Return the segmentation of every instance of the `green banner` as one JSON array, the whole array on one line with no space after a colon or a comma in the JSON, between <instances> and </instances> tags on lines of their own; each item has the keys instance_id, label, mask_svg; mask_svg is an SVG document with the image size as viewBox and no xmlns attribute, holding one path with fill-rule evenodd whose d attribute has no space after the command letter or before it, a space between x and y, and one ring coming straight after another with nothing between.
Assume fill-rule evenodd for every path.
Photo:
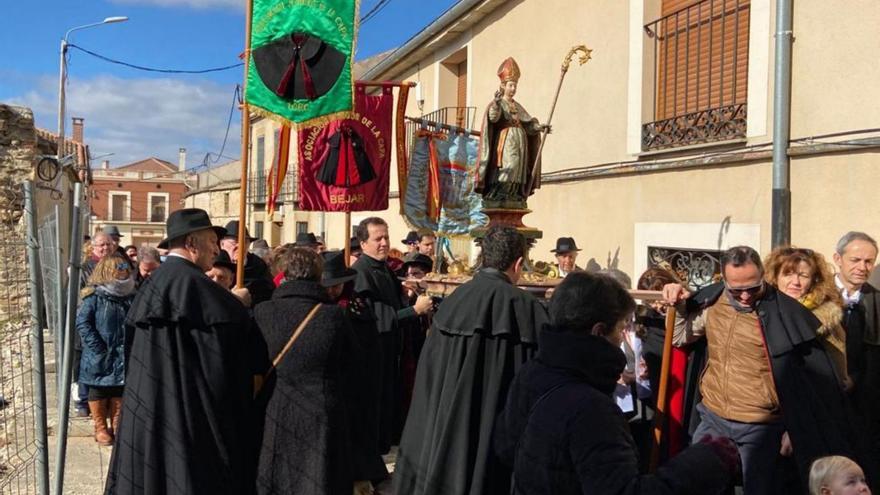
<instances>
[{"instance_id":1,"label":"green banner","mask_svg":"<svg viewBox=\"0 0 880 495\"><path fill-rule=\"evenodd\" d=\"M256 112L279 117L298 126L314 125L322 120L333 120L348 116L353 107L353 84L351 68L356 39L358 0L253 0L251 35L251 50L248 62L246 99Z\"/></svg>"}]
</instances>

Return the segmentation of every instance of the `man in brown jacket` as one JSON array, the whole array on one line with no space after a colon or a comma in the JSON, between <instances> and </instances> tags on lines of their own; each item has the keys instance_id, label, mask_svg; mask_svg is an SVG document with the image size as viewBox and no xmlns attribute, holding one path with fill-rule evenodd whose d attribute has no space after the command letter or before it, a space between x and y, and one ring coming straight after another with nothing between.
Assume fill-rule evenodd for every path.
<instances>
[{"instance_id":1,"label":"man in brown jacket","mask_svg":"<svg viewBox=\"0 0 880 495\"><path fill-rule=\"evenodd\" d=\"M784 493L794 493L791 486L781 486L784 477L779 475L780 457L794 455L802 483L806 478L811 460L822 455L851 454L843 405L843 396L836 379L831 361L816 338L819 321L798 302L763 283L763 267L758 253L749 247L739 246L727 250L721 258L724 281L692 294L682 285L670 284L663 289L666 302L677 305L675 344L682 345L705 336L708 346L708 358L700 383L702 402L697 405L701 421L694 435L694 442L708 435L730 437L735 441L742 459L744 492L750 495Z\"/></svg>"}]
</instances>

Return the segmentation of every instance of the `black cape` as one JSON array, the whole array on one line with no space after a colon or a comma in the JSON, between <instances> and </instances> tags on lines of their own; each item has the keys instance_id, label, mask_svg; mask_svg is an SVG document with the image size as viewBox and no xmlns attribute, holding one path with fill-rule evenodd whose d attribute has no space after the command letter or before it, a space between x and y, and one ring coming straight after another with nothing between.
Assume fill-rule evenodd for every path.
<instances>
[{"instance_id":1,"label":"black cape","mask_svg":"<svg viewBox=\"0 0 880 495\"><path fill-rule=\"evenodd\" d=\"M819 320L800 303L768 285L766 292L757 305L757 311L769 355L773 378L783 413L783 421L791 439L794 459L803 486L807 486L807 477L811 462L819 457L830 455L842 455L858 459L857 440L849 422L850 414L832 362L814 333L820 326ZM723 293L723 284L719 283L707 287L694 294L687 302L687 313L711 306Z\"/></svg>"},{"instance_id":2,"label":"black cape","mask_svg":"<svg viewBox=\"0 0 880 495\"><path fill-rule=\"evenodd\" d=\"M247 424L252 391L250 366L243 350L248 347L248 317L246 309L231 293L212 281L194 263L172 255L140 288L126 319L127 341L131 342L128 361L121 422L115 441L106 486L106 494L197 494L247 494L252 484L247 475Z\"/></svg>"},{"instance_id":3,"label":"black cape","mask_svg":"<svg viewBox=\"0 0 880 495\"><path fill-rule=\"evenodd\" d=\"M484 268L476 274L473 280L461 286L441 304L421 353L416 375L414 394L400 446L394 477L395 493L413 495L447 495L495 493L509 493L510 470L502 465L492 450L491 438L496 416L503 408L508 388L516 372L536 352L537 332L548 320L546 312L537 299L514 286L503 272Z\"/></svg>"},{"instance_id":4,"label":"black cape","mask_svg":"<svg viewBox=\"0 0 880 495\"><path fill-rule=\"evenodd\" d=\"M402 384L400 370L401 344L401 327L416 319L416 313L412 307L407 307L400 283L387 266L385 260L377 260L367 255L362 255L351 267L358 272L354 287L355 294L366 302L369 312L373 315L378 334L378 355L375 380L380 386L379 393L375 405L378 409L378 438L380 453L387 453L396 441L404 419L400 417L402 394Z\"/></svg>"}]
</instances>

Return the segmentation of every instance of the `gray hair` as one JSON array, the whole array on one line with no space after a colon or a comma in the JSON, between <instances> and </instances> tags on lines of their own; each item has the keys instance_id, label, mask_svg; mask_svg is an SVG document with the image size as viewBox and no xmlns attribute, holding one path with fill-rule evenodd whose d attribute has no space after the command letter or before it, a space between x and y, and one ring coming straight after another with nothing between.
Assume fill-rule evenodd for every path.
<instances>
[{"instance_id":1,"label":"gray hair","mask_svg":"<svg viewBox=\"0 0 880 495\"><path fill-rule=\"evenodd\" d=\"M846 233L843 237L841 237L836 246L836 253L839 255L843 255L848 245L855 241L862 241L870 243L877 252L878 248L878 244L873 238L864 232L855 231L851 231Z\"/></svg>"},{"instance_id":2,"label":"gray hair","mask_svg":"<svg viewBox=\"0 0 880 495\"><path fill-rule=\"evenodd\" d=\"M159 263L161 258L159 253L157 249L153 247L147 246L141 246L138 250L138 261L153 261Z\"/></svg>"}]
</instances>

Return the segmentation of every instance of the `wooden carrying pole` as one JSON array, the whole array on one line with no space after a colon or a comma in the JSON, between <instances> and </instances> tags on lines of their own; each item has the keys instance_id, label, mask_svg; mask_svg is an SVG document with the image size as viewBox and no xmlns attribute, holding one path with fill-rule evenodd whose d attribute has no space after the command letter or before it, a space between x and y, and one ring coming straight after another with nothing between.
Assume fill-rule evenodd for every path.
<instances>
[{"instance_id":1,"label":"wooden carrying pole","mask_svg":"<svg viewBox=\"0 0 880 495\"><path fill-rule=\"evenodd\" d=\"M672 349L672 343L675 326L675 320L676 314L674 306L669 306L666 313L664 341L661 367L659 379L659 389L657 392L657 396L654 421L652 448L650 462L650 472L656 472L660 459L660 448L664 426L666 422L667 412L667 395Z\"/></svg>"},{"instance_id":2,"label":"wooden carrying pole","mask_svg":"<svg viewBox=\"0 0 880 495\"><path fill-rule=\"evenodd\" d=\"M246 0L246 19L244 65L244 76L242 88L241 123L241 150L240 155L241 167L239 215L238 248L236 264L236 288L244 288L244 272L246 255L248 251L248 246L246 242L247 197L248 170L250 146L250 125L249 106L247 102L247 80L251 48L252 0Z\"/></svg>"}]
</instances>

